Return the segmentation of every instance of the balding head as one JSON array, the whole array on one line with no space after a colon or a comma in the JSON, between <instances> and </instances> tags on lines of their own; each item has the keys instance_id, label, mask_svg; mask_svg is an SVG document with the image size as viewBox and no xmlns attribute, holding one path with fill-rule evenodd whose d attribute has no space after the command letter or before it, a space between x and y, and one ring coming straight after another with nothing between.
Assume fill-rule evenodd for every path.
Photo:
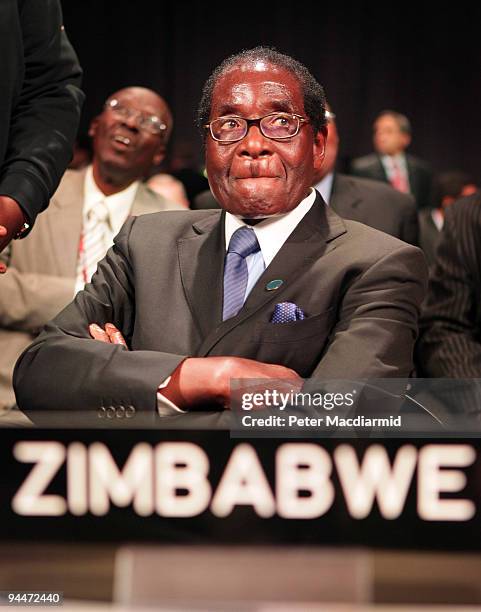
<instances>
[{"instance_id":1,"label":"balding head","mask_svg":"<svg viewBox=\"0 0 481 612\"><path fill-rule=\"evenodd\" d=\"M211 112L212 97L215 86L219 79L232 70L245 70L268 65L288 71L295 77L301 87L305 112L315 132L324 131L326 121L324 113L325 107L325 101L324 90L307 68L300 62L289 56L269 47L258 46L252 49L242 51L228 57L211 73L204 86L198 110L198 125L205 135L203 127L209 120Z\"/></svg>"},{"instance_id":2,"label":"balding head","mask_svg":"<svg viewBox=\"0 0 481 612\"><path fill-rule=\"evenodd\" d=\"M103 174L114 183L125 186L148 175L152 167L159 164L165 156L166 145L172 128L172 115L165 101L154 91L141 87L129 87L120 90L109 96L102 112L91 123L89 134L93 138L94 166L94 177Z\"/></svg>"},{"instance_id":3,"label":"balding head","mask_svg":"<svg viewBox=\"0 0 481 612\"><path fill-rule=\"evenodd\" d=\"M136 104L142 107L143 111L149 115L158 117L167 128L163 131L164 144L167 144L169 138L173 127L173 120L171 111L165 100L157 93L150 89L138 86L134 86L121 89L109 96L107 103L114 99L132 101Z\"/></svg>"}]
</instances>

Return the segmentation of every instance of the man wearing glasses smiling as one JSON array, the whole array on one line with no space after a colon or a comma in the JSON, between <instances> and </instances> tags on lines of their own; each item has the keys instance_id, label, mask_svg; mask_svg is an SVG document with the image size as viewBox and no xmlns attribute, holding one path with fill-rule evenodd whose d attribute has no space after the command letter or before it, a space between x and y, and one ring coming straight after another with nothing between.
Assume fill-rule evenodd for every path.
<instances>
[{"instance_id":1,"label":"man wearing glasses smiling","mask_svg":"<svg viewBox=\"0 0 481 612\"><path fill-rule=\"evenodd\" d=\"M224 211L170 212L127 221L91 283L62 314L53 320L17 364L15 384L20 408L76 408L129 405L136 410L156 410L161 415L203 406L228 406L231 378L286 379L296 389L302 385L301 377L334 378L409 377L419 309L425 291L426 273L423 254L416 248L366 226L339 218L311 187L314 173L323 162L325 141L325 101L322 88L302 64L271 49L260 47L229 57L213 73L204 87L198 118L205 137L206 165L211 189ZM55 390L45 377L46 367L56 370Z\"/></svg>"},{"instance_id":2,"label":"man wearing glasses smiling","mask_svg":"<svg viewBox=\"0 0 481 612\"><path fill-rule=\"evenodd\" d=\"M89 133L92 139L93 156L92 165L80 171L67 171L51 201L49 209L39 217L27 240L14 241L11 246L8 272L2 279L2 289L0 297L0 408L13 405L14 399L11 381L14 363L20 354L30 343L43 325L65 307L90 278L128 216L183 208L153 192L141 182L154 163L162 161L172 124L170 111L163 99L151 90L139 87L129 87L112 94L108 99L102 111L91 123Z\"/></svg>"}]
</instances>

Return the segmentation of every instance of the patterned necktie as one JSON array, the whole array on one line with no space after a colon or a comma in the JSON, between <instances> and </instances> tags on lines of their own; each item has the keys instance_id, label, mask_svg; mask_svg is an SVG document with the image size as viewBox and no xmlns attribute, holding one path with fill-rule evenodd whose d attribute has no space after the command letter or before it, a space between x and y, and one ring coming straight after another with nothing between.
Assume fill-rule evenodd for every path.
<instances>
[{"instance_id":1,"label":"patterned necktie","mask_svg":"<svg viewBox=\"0 0 481 612\"><path fill-rule=\"evenodd\" d=\"M246 260L247 256L260 250L260 247L255 233L253 229L244 226L235 231L230 240L225 262L224 277L223 321L237 315L243 305L248 279L248 270Z\"/></svg>"},{"instance_id":2,"label":"patterned necktie","mask_svg":"<svg viewBox=\"0 0 481 612\"><path fill-rule=\"evenodd\" d=\"M390 182L393 188L403 193L408 193L409 190L405 174L402 170L398 162L392 157L392 174Z\"/></svg>"},{"instance_id":3,"label":"patterned necktie","mask_svg":"<svg viewBox=\"0 0 481 612\"><path fill-rule=\"evenodd\" d=\"M107 205L101 200L87 213L87 217L85 221L80 240L77 273L77 285L83 285L90 281L91 277L96 269L98 261L104 257L110 245L110 236L109 213Z\"/></svg>"}]
</instances>

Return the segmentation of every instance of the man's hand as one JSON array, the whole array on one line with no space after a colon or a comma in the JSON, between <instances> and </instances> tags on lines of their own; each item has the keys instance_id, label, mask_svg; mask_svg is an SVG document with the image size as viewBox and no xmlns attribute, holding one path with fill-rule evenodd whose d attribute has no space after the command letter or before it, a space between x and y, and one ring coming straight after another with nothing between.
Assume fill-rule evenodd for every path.
<instances>
[{"instance_id":1,"label":"man's hand","mask_svg":"<svg viewBox=\"0 0 481 612\"><path fill-rule=\"evenodd\" d=\"M288 381L289 389L300 390L304 380L293 370L281 365L263 363L250 359L228 356L188 358L180 364L172 374L170 383L159 392L181 409L191 408L197 405L206 404L220 404L225 408L229 408L230 398L230 385L231 379L271 379ZM280 385L276 383L276 388Z\"/></svg>"},{"instance_id":2,"label":"man's hand","mask_svg":"<svg viewBox=\"0 0 481 612\"><path fill-rule=\"evenodd\" d=\"M172 373L170 383L159 392L181 409L190 408L204 404L219 404L225 407L229 407L230 397L230 379L262 379L285 380L290 389L300 390L303 384L303 379L293 370L281 365L263 363L251 359L229 356L212 356L197 358L187 358ZM107 343L127 345L120 331L111 323L106 323L104 330L96 324L89 325L89 332L94 339Z\"/></svg>"},{"instance_id":3,"label":"man's hand","mask_svg":"<svg viewBox=\"0 0 481 612\"><path fill-rule=\"evenodd\" d=\"M89 332L91 336L95 339L105 343L119 344L124 346L128 349L127 344L121 332L111 323L105 323L105 329L102 329L99 325L95 324L89 324Z\"/></svg>"},{"instance_id":4,"label":"man's hand","mask_svg":"<svg viewBox=\"0 0 481 612\"><path fill-rule=\"evenodd\" d=\"M7 196L0 195L0 252L7 246L14 236L19 232L26 220L24 213L18 203L13 199ZM0 263L0 273L6 272L6 266L4 263Z\"/></svg>"}]
</instances>

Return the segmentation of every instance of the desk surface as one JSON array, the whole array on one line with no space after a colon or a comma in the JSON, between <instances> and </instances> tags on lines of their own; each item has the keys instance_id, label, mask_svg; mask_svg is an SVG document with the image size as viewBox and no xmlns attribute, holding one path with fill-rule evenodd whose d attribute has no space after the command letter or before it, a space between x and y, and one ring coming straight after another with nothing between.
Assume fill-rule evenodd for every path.
<instances>
[{"instance_id":1,"label":"desk surface","mask_svg":"<svg viewBox=\"0 0 481 612\"><path fill-rule=\"evenodd\" d=\"M121 549L117 546L86 545L79 542L74 545L48 544L41 545L37 543L9 545L0 544L0 582L3 590L55 590L63 592L65 600L79 600L73 609L90 609L99 602L105 602L101 609L109 609L108 604L114 600L117 555ZM360 610L371 610L370 602L384 605L373 609L377 612L392 610L388 604L438 604L481 605L481 590L478 582L481 571L481 555L404 551L363 551L362 553L371 567L367 600L355 602L362 605ZM184 576L184 602L170 598L164 602L160 593L156 598L156 608L174 610L249 610L287 612L329 610L339 612L353 609L351 604L334 604L331 594L329 606L321 605L323 593L315 594L299 593L296 601L296 572L292 567L288 580L292 595L288 601L279 601L275 593L264 590L262 596L255 600L255 593L259 594L259 587L248 573L244 576L251 579L251 589L244 589L244 602L241 608L233 603L239 602L235 576L232 584L211 593L209 603L196 585L195 576L189 570L196 567L196 557L201 556L206 571L216 571L211 559L212 549L187 548L179 549L184 556L182 567L171 568ZM223 549L225 562L235 568L239 552L250 557L253 569L269 555L283 553L277 548L227 548ZM319 554L319 572L323 573L322 564L328 551L321 549L311 550L311 563L316 567L315 554ZM228 593L230 588L232 609L224 606L218 608L218 595ZM263 565L261 576L270 574L274 580L280 577L276 567ZM139 598L134 609L144 609L146 602ZM291 553L301 559L304 549L292 549ZM358 551L344 550L334 554L357 555ZM190 595L196 606L185 606L185 599ZM435 612L432 608L422 608L428 612ZM89 600L90 606L80 603ZM342 576L338 584L342 587ZM189 558L193 560L190 568ZM63 605L62 610L70 608Z\"/></svg>"}]
</instances>

